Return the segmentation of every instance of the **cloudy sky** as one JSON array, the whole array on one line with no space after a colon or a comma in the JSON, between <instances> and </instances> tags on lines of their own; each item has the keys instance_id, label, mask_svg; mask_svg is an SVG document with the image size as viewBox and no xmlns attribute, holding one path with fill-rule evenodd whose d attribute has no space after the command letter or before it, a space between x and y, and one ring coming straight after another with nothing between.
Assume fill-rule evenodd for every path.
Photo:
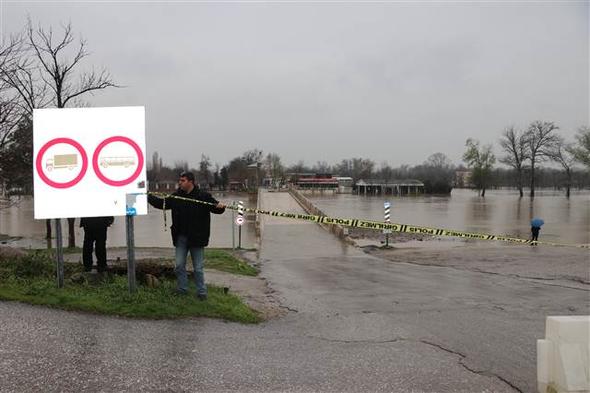
<instances>
[{"instance_id":1,"label":"cloudy sky","mask_svg":"<svg viewBox=\"0 0 590 393\"><path fill-rule=\"evenodd\" d=\"M469 136L494 145L499 156L498 138L506 125L524 128L533 120L555 121L566 138L572 140L577 127L589 124L589 2L528 2L202 2L101 2L1 1L1 31L4 36L22 29L29 14L35 24L58 27L60 23L71 22L76 35L85 38L92 54L82 68L106 66L116 82L125 88L105 90L87 99L92 106L145 106L148 156L157 150L168 164L181 159L196 167L203 153L221 165L251 148L279 154L287 165L301 160L310 165L322 160L332 164L351 157L370 158L378 164L386 161L393 166L422 163L431 153L442 152L458 164Z\"/></svg>"}]
</instances>

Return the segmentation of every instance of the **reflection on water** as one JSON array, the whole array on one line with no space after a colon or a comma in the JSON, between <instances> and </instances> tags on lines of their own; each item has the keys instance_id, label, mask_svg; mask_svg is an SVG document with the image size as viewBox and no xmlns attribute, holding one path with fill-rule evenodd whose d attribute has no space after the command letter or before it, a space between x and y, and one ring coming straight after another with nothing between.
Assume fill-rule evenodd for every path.
<instances>
[{"instance_id":1,"label":"reflection on water","mask_svg":"<svg viewBox=\"0 0 590 393\"><path fill-rule=\"evenodd\" d=\"M42 248L46 247L45 236L45 220L34 220L33 201L31 197L23 197L19 203L9 208L0 210L0 234L15 237L22 237L22 239L10 242L10 244L23 247ZM150 207L146 216L136 216L134 220L135 238L135 246L140 247L172 247L171 237L169 228L164 229L164 220L162 211ZM210 246L215 247L232 247L232 210L228 209L223 215L212 214ZM108 230L107 247L126 246L126 238L125 217L115 217L115 222ZM247 207L256 208L256 195L218 193L213 196L224 203L229 204L233 201L243 200ZM241 248L253 248L255 243L254 217L248 217L242 228ZM83 239L83 230L79 226L79 220L76 220L76 245L81 246ZM67 219L62 219L62 231L64 238L64 246L67 245ZM167 226L171 226L171 216L168 210L167 215ZM235 244L238 245L238 231L236 227L235 234Z\"/></svg>"},{"instance_id":2,"label":"reflection on water","mask_svg":"<svg viewBox=\"0 0 590 393\"><path fill-rule=\"evenodd\" d=\"M570 243L590 243L590 192L575 192L568 200L561 191L540 191L533 200L527 197L519 198L517 190L488 190L484 199L471 190L455 189L450 196L425 196L409 197L381 196L362 196L345 194L309 196L314 203L327 214L339 217L352 217L383 221L383 203L386 199L391 202L391 222L486 233L502 234L525 238L530 237L530 221L534 216L544 219L545 223L541 231L540 240Z\"/></svg>"}]
</instances>

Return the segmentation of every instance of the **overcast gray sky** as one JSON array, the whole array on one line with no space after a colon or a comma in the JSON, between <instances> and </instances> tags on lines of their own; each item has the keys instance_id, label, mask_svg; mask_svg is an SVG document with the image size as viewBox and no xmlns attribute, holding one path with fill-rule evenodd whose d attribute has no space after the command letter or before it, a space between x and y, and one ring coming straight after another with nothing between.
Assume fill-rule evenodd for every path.
<instances>
[{"instance_id":1,"label":"overcast gray sky","mask_svg":"<svg viewBox=\"0 0 590 393\"><path fill-rule=\"evenodd\" d=\"M83 66L106 66L116 82L127 87L103 91L88 99L92 106L145 105L148 155L157 150L168 164L183 159L197 167L202 152L221 165L251 148L279 154L287 165L302 160L310 166L320 160L333 164L345 158L362 157L392 165L419 164L434 152L445 152L454 163L459 163L468 136L493 145L499 155L498 139L506 126L526 127L533 120L555 121L566 138L572 140L578 126L589 125L589 1L567 2L307 2L176 2L20 2L2 1L2 34L14 33L25 25L27 16L45 26L71 22L75 33L84 37L92 54Z\"/></svg>"}]
</instances>

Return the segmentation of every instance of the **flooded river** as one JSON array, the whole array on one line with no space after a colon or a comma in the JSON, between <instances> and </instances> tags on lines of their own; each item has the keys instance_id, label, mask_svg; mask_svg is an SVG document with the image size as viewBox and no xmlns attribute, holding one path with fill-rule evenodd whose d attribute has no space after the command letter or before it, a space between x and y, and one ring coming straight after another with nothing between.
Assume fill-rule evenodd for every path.
<instances>
[{"instance_id":1,"label":"flooded river","mask_svg":"<svg viewBox=\"0 0 590 393\"><path fill-rule=\"evenodd\" d=\"M485 198L481 198L473 190L456 189L448 196L417 196L413 197L375 196L363 196L346 194L328 195L306 195L314 204L328 215L339 217L352 217L383 221L384 217L384 200L391 201L391 222L474 232L508 235L525 238L530 238L530 220L534 217L542 218L545 222L540 234L539 240L568 243L590 243L590 191L576 192L568 199L564 196L563 192L540 190L532 201L529 197L519 198L517 190L487 190Z\"/></svg>"},{"instance_id":2,"label":"flooded river","mask_svg":"<svg viewBox=\"0 0 590 393\"><path fill-rule=\"evenodd\" d=\"M3 239L8 244L29 248L46 248L45 235L45 220L34 220L33 201L31 197L24 197L16 205L0 210L0 235L6 235L17 239ZM135 231L135 243L137 247L172 247L170 231L171 217L169 210L167 214L167 227L165 231L162 211L149 206L148 215L135 217L134 225ZM212 214L210 245L214 247L232 247L232 210L226 210L225 214L219 215ZM126 238L125 217L116 217L115 222L108 231L107 247L126 246ZM232 201L243 200L246 206L256 208L256 197L244 194L214 193L215 198L229 205ZM253 248L255 243L254 217L248 217L242 228L242 248ZM81 246L83 239L83 230L79 226L79 220L76 219L76 245ZM62 224L64 239L64 246L67 246L67 220L62 218ZM236 226L234 234L236 247L238 243L239 234Z\"/></svg>"},{"instance_id":3,"label":"flooded river","mask_svg":"<svg viewBox=\"0 0 590 393\"><path fill-rule=\"evenodd\" d=\"M532 217L544 218L545 224L541 231L540 240L569 243L590 243L590 192L576 192L568 199L564 197L562 192L540 190L534 200L527 197L520 199L515 190L491 190L486 192L486 197L482 198L470 190L456 189L448 196L385 197L381 196L362 196L346 194L330 195L307 195L311 200L328 215L339 217L350 217L383 221L383 203L386 199L392 203L391 218L393 222L485 233L502 234L526 238L530 236L529 222ZM23 198L18 205L0 211L0 234L20 238L7 242L16 246L40 248L45 246L45 220L33 220L33 202L31 198ZM164 230L163 212L150 207L148 215L135 217L135 242L138 247L171 247L170 230ZM212 232L210 245L216 247L232 247L232 211L228 210L224 215L212 215ZM108 246L125 246L125 217L117 217L113 226L109 229ZM255 245L254 218L250 217L242 228L242 247L251 248ZM256 207L255 196L223 193L215 194L216 198L226 203L242 199L247 207ZM77 245L81 245L83 233L76 222ZM167 212L167 226L171 223L170 213ZM64 236L68 233L63 219ZM236 230L234 242L237 246L238 235Z\"/></svg>"}]
</instances>

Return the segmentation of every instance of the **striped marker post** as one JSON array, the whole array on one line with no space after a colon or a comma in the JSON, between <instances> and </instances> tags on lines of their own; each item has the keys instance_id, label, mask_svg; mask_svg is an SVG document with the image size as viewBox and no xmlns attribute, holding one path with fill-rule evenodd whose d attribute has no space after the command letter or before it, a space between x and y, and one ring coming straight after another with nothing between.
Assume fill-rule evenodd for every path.
<instances>
[{"instance_id":1,"label":"striped marker post","mask_svg":"<svg viewBox=\"0 0 590 393\"><path fill-rule=\"evenodd\" d=\"M238 201L238 217L236 218L236 222L238 225L238 249L241 249L241 238L242 226L244 222L244 205L243 201Z\"/></svg>"},{"instance_id":2,"label":"striped marker post","mask_svg":"<svg viewBox=\"0 0 590 393\"><path fill-rule=\"evenodd\" d=\"M384 203L384 220L386 223L390 223L390 213L391 203L387 201L385 202ZM389 229L384 229L383 232L386 236L386 247L388 247L389 239L389 235L392 231Z\"/></svg>"}]
</instances>

